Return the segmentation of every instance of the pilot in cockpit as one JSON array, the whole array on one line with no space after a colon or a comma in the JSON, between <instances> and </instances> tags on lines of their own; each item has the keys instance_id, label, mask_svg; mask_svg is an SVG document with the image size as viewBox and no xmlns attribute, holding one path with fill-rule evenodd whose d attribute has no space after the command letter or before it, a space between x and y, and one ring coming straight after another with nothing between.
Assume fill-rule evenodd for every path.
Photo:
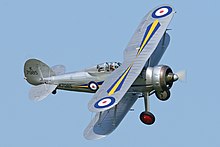
<instances>
[{"instance_id":1,"label":"pilot in cockpit","mask_svg":"<svg viewBox=\"0 0 220 147\"><path fill-rule=\"evenodd\" d=\"M98 72L103 72L107 71L108 72L113 71L118 68L121 64L122 63L114 62L105 62L105 63L97 65L97 68Z\"/></svg>"},{"instance_id":2,"label":"pilot in cockpit","mask_svg":"<svg viewBox=\"0 0 220 147\"><path fill-rule=\"evenodd\" d=\"M111 64L110 67L110 71L114 71L115 70L115 66Z\"/></svg>"}]
</instances>

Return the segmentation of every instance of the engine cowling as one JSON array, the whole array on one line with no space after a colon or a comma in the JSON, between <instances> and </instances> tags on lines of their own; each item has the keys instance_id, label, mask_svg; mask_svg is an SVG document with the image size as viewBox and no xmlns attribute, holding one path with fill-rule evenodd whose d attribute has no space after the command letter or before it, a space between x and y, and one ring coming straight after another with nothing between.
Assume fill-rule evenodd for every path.
<instances>
[{"instance_id":1,"label":"engine cowling","mask_svg":"<svg viewBox=\"0 0 220 147\"><path fill-rule=\"evenodd\" d=\"M146 84L148 85L152 85L153 89L157 92L159 92L168 91L172 86L174 81L178 80L178 76L177 75L173 73L172 69L168 66L164 65L157 65L159 66L152 67L148 67L146 70L146 76L145 74Z\"/></svg>"}]
</instances>

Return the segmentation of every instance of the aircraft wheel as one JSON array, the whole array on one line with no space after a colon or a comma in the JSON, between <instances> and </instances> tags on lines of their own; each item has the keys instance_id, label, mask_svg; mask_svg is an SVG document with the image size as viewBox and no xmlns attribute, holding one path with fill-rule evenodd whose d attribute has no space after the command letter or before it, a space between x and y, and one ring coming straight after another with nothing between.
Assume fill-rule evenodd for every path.
<instances>
[{"instance_id":1,"label":"aircraft wheel","mask_svg":"<svg viewBox=\"0 0 220 147\"><path fill-rule=\"evenodd\" d=\"M155 116L150 112L142 112L140 115L140 119L144 124L151 125L155 122Z\"/></svg>"},{"instance_id":2,"label":"aircraft wheel","mask_svg":"<svg viewBox=\"0 0 220 147\"><path fill-rule=\"evenodd\" d=\"M54 94L54 96L57 92L56 88L53 92L52 90L52 94Z\"/></svg>"},{"instance_id":3,"label":"aircraft wheel","mask_svg":"<svg viewBox=\"0 0 220 147\"><path fill-rule=\"evenodd\" d=\"M88 85L89 89L94 92L96 92L98 89L99 88L97 83L93 81L91 81Z\"/></svg>"},{"instance_id":4,"label":"aircraft wheel","mask_svg":"<svg viewBox=\"0 0 220 147\"><path fill-rule=\"evenodd\" d=\"M169 99L171 94L169 90L165 90L167 91L163 91L157 92L155 93L157 98L162 101L165 101Z\"/></svg>"}]
</instances>

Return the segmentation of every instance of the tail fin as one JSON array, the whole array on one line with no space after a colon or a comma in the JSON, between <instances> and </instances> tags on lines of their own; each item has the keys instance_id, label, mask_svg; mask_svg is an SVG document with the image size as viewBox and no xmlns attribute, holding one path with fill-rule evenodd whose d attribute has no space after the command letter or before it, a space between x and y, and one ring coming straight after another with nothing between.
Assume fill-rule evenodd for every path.
<instances>
[{"instance_id":1,"label":"tail fin","mask_svg":"<svg viewBox=\"0 0 220 147\"><path fill-rule=\"evenodd\" d=\"M35 59L31 59L27 60L24 66L24 70L25 78L30 84L34 85L36 85L32 87L29 93L29 98L35 101L39 101L44 99L45 98L56 89L57 85L51 84L46 84L43 79L46 78L56 75L54 71L47 65L39 60Z\"/></svg>"},{"instance_id":2,"label":"tail fin","mask_svg":"<svg viewBox=\"0 0 220 147\"><path fill-rule=\"evenodd\" d=\"M30 84L35 85L39 85L44 83L43 78L52 77L50 76L55 76L55 72L47 65L39 60L35 59L30 59L28 60L27 60L24 66L24 72L25 78Z\"/></svg>"}]
</instances>

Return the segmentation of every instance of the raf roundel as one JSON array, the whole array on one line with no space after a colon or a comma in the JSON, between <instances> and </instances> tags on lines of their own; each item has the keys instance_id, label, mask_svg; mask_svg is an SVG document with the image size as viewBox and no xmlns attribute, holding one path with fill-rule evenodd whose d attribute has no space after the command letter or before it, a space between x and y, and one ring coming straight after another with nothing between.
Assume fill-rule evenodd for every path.
<instances>
[{"instance_id":1,"label":"raf roundel","mask_svg":"<svg viewBox=\"0 0 220 147\"><path fill-rule=\"evenodd\" d=\"M164 17L168 15L172 12L172 8L168 6L163 6L161 7L160 7L153 12L152 15L153 18L160 18Z\"/></svg>"},{"instance_id":2,"label":"raf roundel","mask_svg":"<svg viewBox=\"0 0 220 147\"><path fill-rule=\"evenodd\" d=\"M95 92L99 89L97 88L99 88L97 83L93 81L91 81L88 85L89 89Z\"/></svg>"},{"instance_id":3,"label":"raf roundel","mask_svg":"<svg viewBox=\"0 0 220 147\"><path fill-rule=\"evenodd\" d=\"M105 97L101 99L95 103L94 107L97 108L105 108L110 106L114 104L115 102L115 98L113 97Z\"/></svg>"}]
</instances>

